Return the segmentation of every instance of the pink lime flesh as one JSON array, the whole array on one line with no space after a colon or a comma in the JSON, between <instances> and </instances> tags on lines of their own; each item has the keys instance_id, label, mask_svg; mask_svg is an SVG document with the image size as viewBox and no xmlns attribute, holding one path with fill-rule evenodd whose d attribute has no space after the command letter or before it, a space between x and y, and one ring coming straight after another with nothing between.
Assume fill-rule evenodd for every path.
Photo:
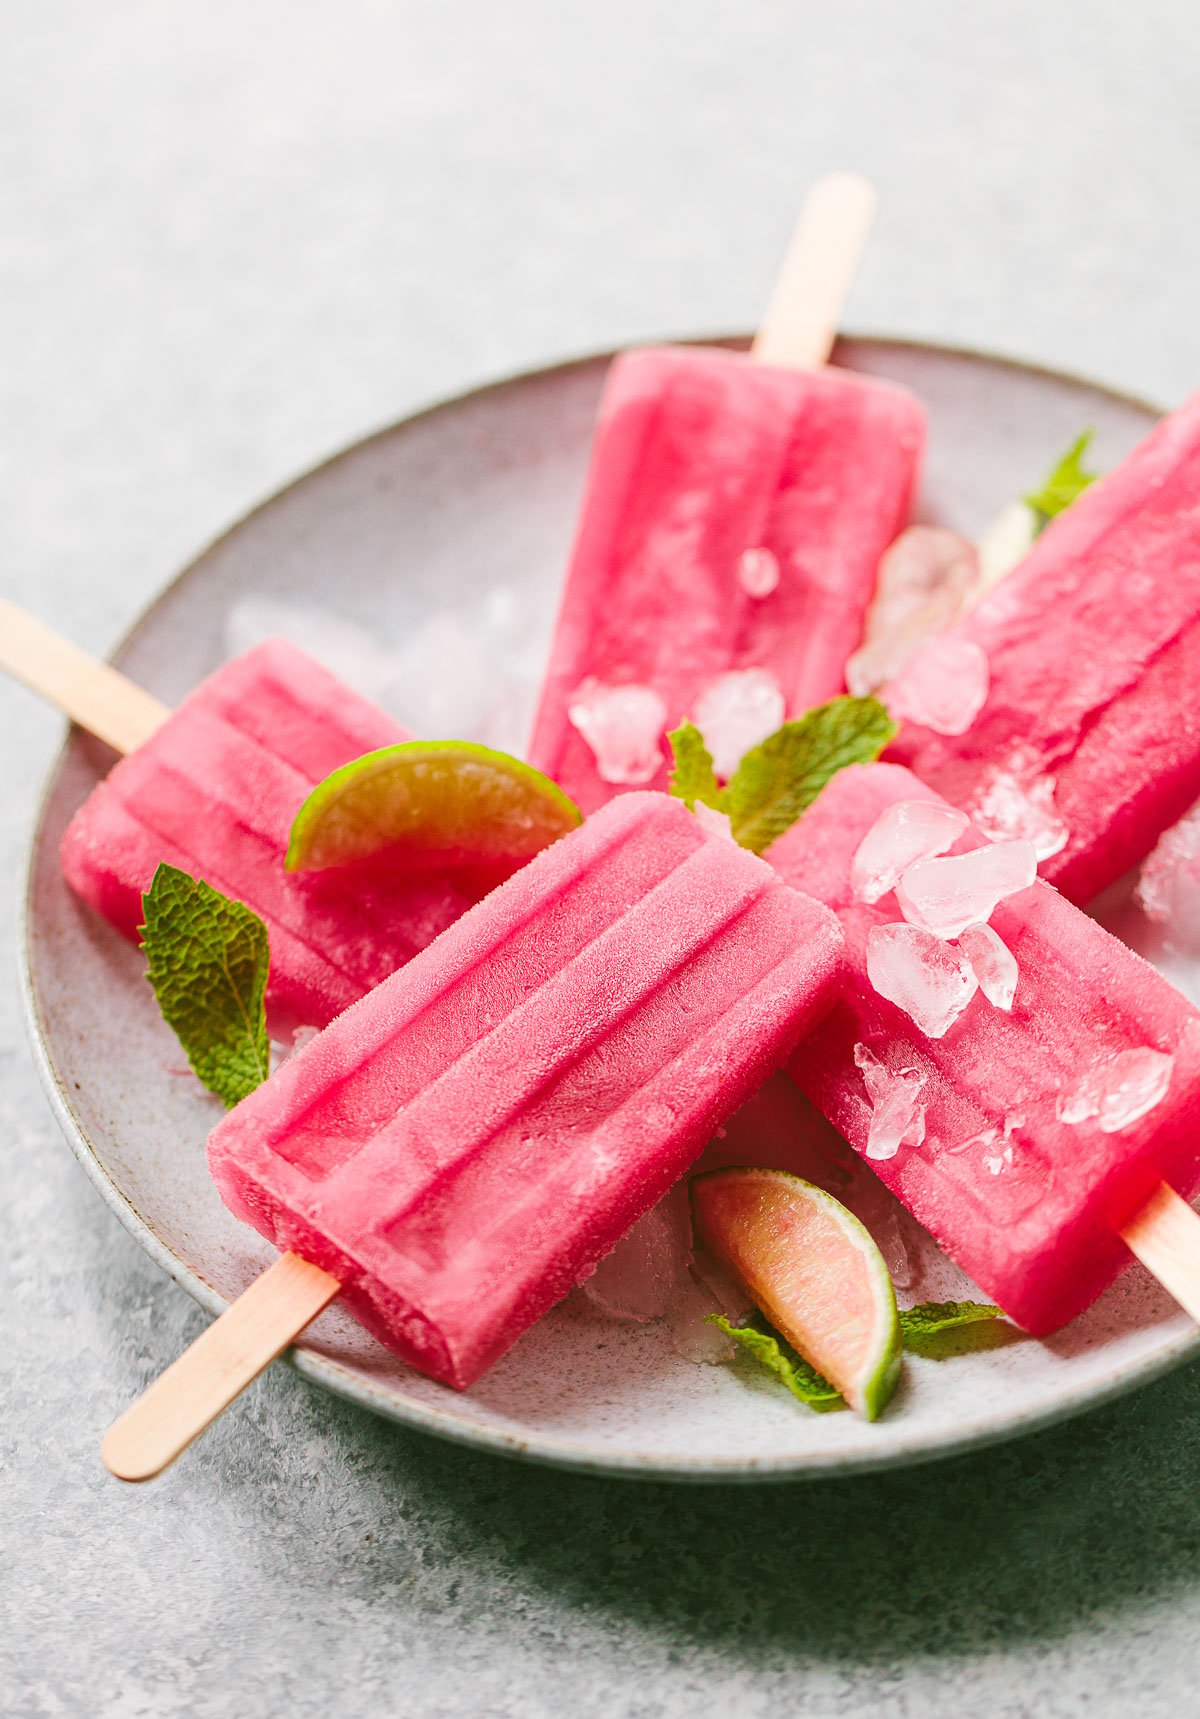
<instances>
[{"instance_id":1,"label":"pink lime flesh","mask_svg":"<svg viewBox=\"0 0 1200 1719\"><path fill-rule=\"evenodd\" d=\"M460 1388L469 1385L618 1241L695 1159L717 1126L752 1093L835 996L840 982L840 932L828 911L782 884L764 863L722 837L708 835L681 803L656 793L623 796L534 858L407 966L339 1018L227 1116L210 1137L209 1161L219 1192L237 1216L340 1278L344 1302L389 1346L423 1372Z\"/></svg>"},{"instance_id":2,"label":"pink lime flesh","mask_svg":"<svg viewBox=\"0 0 1200 1719\"><path fill-rule=\"evenodd\" d=\"M267 925L270 947L268 1005L277 1031L298 1023L322 1026L414 955L471 906L475 891L429 875L385 882L288 875L283 866L292 821L313 787L343 763L408 736L393 720L284 640L271 640L224 665L194 690L151 738L113 768L72 819L61 844L61 863L69 885L133 941L138 941L143 897L160 862L167 862L250 907Z\"/></svg>"},{"instance_id":3,"label":"pink lime flesh","mask_svg":"<svg viewBox=\"0 0 1200 1719\"><path fill-rule=\"evenodd\" d=\"M374 751L339 768L315 788L296 814L286 858L288 871L317 872L342 867L367 865L396 871L491 870L499 882L582 821L579 811L555 783L515 757L468 741L411 741Z\"/></svg>"},{"instance_id":4,"label":"pink lime flesh","mask_svg":"<svg viewBox=\"0 0 1200 1719\"><path fill-rule=\"evenodd\" d=\"M722 350L661 348L630 351L613 361L600 410L586 491L531 745L530 758L588 813L632 780L649 787L667 786L666 732L691 715L716 680L733 671L755 669L774 680L790 717L843 691L845 660L858 644L882 553L906 521L924 437L924 410L905 390L831 367L805 372L777 369ZM660 700L664 726L631 746L649 765L635 776L604 770L569 713L589 681L602 688L641 687L652 714ZM746 571L765 564L772 572L766 590Z\"/></svg>"},{"instance_id":5,"label":"pink lime flesh","mask_svg":"<svg viewBox=\"0 0 1200 1719\"><path fill-rule=\"evenodd\" d=\"M901 1338L894 1292L883 1258L865 1227L828 1193L783 1171L757 1169L728 1169L697 1176L691 1183L692 1208L700 1235L711 1251L736 1274L765 1316L798 1352L842 1393L852 1408L874 1420L893 1394L900 1372Z\"/></svg>"}]
</instances>

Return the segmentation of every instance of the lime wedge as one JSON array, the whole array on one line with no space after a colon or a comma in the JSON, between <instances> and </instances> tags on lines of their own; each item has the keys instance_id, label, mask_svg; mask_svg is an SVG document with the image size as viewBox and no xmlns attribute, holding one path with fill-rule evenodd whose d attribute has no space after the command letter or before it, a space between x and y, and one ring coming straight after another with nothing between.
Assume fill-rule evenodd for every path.
<instances>
[{"instance_id":1,"label":"lime wedge","mask_svg":"<svg viewBox=\"0 0 1200 1719\"><path fill-rule=\"evenodd\" d=\"M414 741L377 750L338 769L310 793L293 822L285 863L288 871L313 871L369 863L407 871L466 869L508 875L582 821L578 808L549 778L512 756L474 743L458 741Z\"/></svg>"},{"instance_id":2,"label":"lime wedge","mask_svg":"<svg viewBox=\"0 0 1200 1719\"><path fill-rule=\"evenodd\" d=\"M902 1339L893 1287L882 1255L865 1227L830 1194L784 1171L732 1167L696 1176L691 1183L692 1210L700 1236L715 1255L734 1272L765 1316L798 1352L842 1393L851 1407L873 1421L892 1396L899 1376Z\"/></svg>"}]
</instances>

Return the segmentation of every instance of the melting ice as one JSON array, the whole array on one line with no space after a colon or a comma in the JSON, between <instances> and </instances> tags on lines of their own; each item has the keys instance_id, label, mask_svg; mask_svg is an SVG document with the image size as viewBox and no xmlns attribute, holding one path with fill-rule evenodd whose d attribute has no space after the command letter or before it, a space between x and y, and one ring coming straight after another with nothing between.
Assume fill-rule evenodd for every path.
<instances>
[{"instance_id":1,"label":"melting ice","mask_svg":"<svg viewBox=\"0 0 1200 1719\"><path fill-rule=\"evenodd\" d=\"M755 547L744 550L738 562L738 579L743 590L752 598L763 599L775 591L780 582L781 572L778 560L771 550L764 547Z\"/></svg>"},{"instance_id":2,"label":"melting ice","mask_svg":"<svg viewBox=\"0 0 1200 1719\"><path fill-rule=\"evenodd\" d=\"M1057 780L1051 775L1024 775L1019 768L994 771L972 809L972 819L981 832L994 841L1019 838L1031 841L1039 861L1052 857L1066 847L1070 832L1053 798Z\"/></svg>"},{"instance_id":3,"label":"melting ice","mask_svg":"<svg viewBox=\"0 0 1200 1719\"><path fill-rule=\"evenodd\" d=\"M852 694L863 697L896 676L921 643L953 619L977 582L978 568L974 545L945 527L916 524L901 533L880 560L875 593L865 621L863 643L846 662L846 685Z\"/></svg>"},{"instance_id":4,"label":"melting ice","mask_svg":"<svg viewBox=\"0 0 1200 1719\"><path fill-rule=\"evenodd\" d=\"M904 919L943 938L954 939L975 923L985 923L1000 902L1035 883L1037 860L1032 844L1025 840L989 844L960 855L917 861L905 871L895 891Z\"/></svg>"},{"instance_id":5,"label":"melting ice","mask_svg":"<svg viewBox=\"0 0 1200 1719\"><path fill-rule=\"evenodd\" d=\"M958 945L966 954L985 997L996 1007L1006 1011L1011 1010L1018 982L1019 972L1017 961L1003 941L991 926L985 923L979 923L967 927L957 940Z\"/></svg>"},{"instance_id":6,"label":"melting ice","mask_svg":"<svg viewBox=\"0 0 1200 1719\"><path fill-rule=\"evenodd\" d=\"M919 860L945 854L969 823L966 815L951 806L934 801L906 800L889 806L877 819L859 845L851 864L850 881L856 898L872 904L894 888L908 867Z\"/></svg>"},{"instance_id":7,"label":"melting ice","mask_svg":"<svg viewBox=\"0 0 1200 1719\"><path fill-rule=\"evenodd\" d=\"M719 677L701 695L691 716L712 756L716 774L723 779L731 777L744 754L781 726L785 716L784 694L774 678L766 669L733 670Z\"/></svg>"},{"instance_id":8,"label":"melting ice","mask_svg":"<svg viewBox=\"0 0 1200 1719\"><path fill-rule=\"evenodd\" d=\"M666 703L654 688L636 683L608 685L591 676L575 691L568 708L568 717L594 753L598 775L613 785L633 786L650 782L664 763L662 740L668 716Z\"/></svg>"},{"instance_id":9,"label":"melting ice","mask_svg":"<svg viewBox=\"0 0 1200 1719\"><path fill-rule=\"evenodd\" d=\"M908 924L873 925L868 933L866 962L868 977L878 993L904 1011L927 1037L941 1038L967 1006L979 985L967 955L928 930Z\"/></svg>"},{"instance_id":10,"label":"melting ice","mask_svg":"<svg viewBox=\"0 0 1200 1719\"><path fill-rule=\"evenodd\" d=\"M986 653L975 643L944 634L929 641L882 691L881 696L893 716L909 719L943 735L956 736L967 732L987 700L990 677Z\"/></svg>"},{"instance_id":11,"label":"melting ice","mask_svg":"<svg viewBox=\"0 0 1200 1719\"><path fill-rule=\"evenodd\" d=\"M1147 1047L1141 1047L1106 1056L1070 1087L1059 1094L1056 1106L1058 1119L1071 1125L1097 1118L1101 1132L1114 1133L1130 1125L1152 1110L1166 1095L1173 1070L1174 1057Z\"/></svg>"},{"instance_id":12,"label":"melting ice","mask_svg":"<svg viewBox=\"0 0 1200 1719\"><path fill-rule=\"evenodd\" d=\"M890 1069L867 1045L856 1043L853 1054L855 1062L861 1071L872 1110L866 1153L867 1158L879 1161L894 1157L902 1144L919 1145L925 1136L925 1107L919 1097L927 1077L915 1068Z\"/></svg>"}]
</instances>

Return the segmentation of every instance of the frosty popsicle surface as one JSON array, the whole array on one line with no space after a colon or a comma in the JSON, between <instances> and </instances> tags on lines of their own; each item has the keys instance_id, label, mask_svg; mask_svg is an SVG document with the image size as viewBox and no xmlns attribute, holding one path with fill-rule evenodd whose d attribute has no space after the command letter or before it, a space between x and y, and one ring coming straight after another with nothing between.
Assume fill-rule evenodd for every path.
<instances>
[{"instance_id":1,"label":"frosty popsicle surface","mask_svg":"<svg viewBox=\"0 0 1200 1719\"><path fill-rule=\"evenodd\" d=\"M627 785L666 783L665 734L686 717L698 722L726 775L744 749L786 720L844 690L844 665L860 636L880 557L907 518L924 436L923 409L907 392L845 371L792 371L717 348L631 350L614 361L601 405L586 491L532 740L531 759L588 812Z\"/></svg>"},{"instance_id":2,"label":"frosty popsicle surface","mask_svg":"<svg viewBox=\"0 0 1200 1719\"><path fill-rule=\"evenodd\" d=\"M713 1130L783 1060L807 1025L831 1003L840 977L842 936L832 913L782 885L769 867L722 837L709 835L682 805L656 793L624 796L538 856L405 967L345 1013L220 1123L210 1139L209 1164L226 1205L269 1238L334 1275L345 1301L382 1341L424 1372L460 1388L471 1383L612 1247L700 1152Z\"/></svg>"},{"instance_id":3,"label":"frosty popsicle surface","mask_svg":"<svg viewBox=\"0 0 1200 1719\"><path fill-rule=\"evenodd\" d=\"M851 982L822 1023L802 1042L788 1066L795 1079L941 1245L1010 1316L1034 1335L1051 1331L1085 1308L1131 1259L1119 1233L1164 1181L1189 1195L1200 1180L1200 1015L1148 965L1041 881L1013 895L990 914L990 928L1016 960L1016 987L1009 1010L977 991L938 1039L925 1035L906 1011L877 992L867 972L870 931L901 919L893 893L869 903L851 881L855 853L889 806L945 803L901 767L853 766L836 776L801 820L767 852L781 874L836 910L846 936ZM983 838L970 827L947 844L951 856L980 848Z\"/></svg>"},{"instance_id":4,"label":"frosty popsicle surface","mask_svg":"<svg viewBox=\"0 0 1200 1719\"><path fill-rule=\"evenodd\" d=\"M1091 487L1047 528L1025 560L974 609L919 652L902 677L902 731L890 754L965 811L990 835L1028 833L1038 846L1041 874L1075 902L1086 903L1143 856L1200 794L1200 479L1200 394L1162 421L1123 463ZM943 704L953 676L961 676L965 722L941 720L937 729L918 719L927 679Z\"/></svg>"},{"instance_id":5,"label":"frosty popsicle surface","mask_svg":"<svg viewBox=\"0 0 1200 1719\"><path fill-rule=\"evenodd\" d=\"M133 941L138 939L144 893L160 861L172 864L250 906L267 924L271 956L269 1003L274 1025L325 1024L453 922L473 899L453 882L428 876L374 883L367 875L289 874L283 864L293 818L313 787L343 763L410 737L384 711L358 696L301 651L277 638L233 659L197 687L138 748L118 763L73 817L60 846L64 873L72 888Z\"/></svg>"}]
</instances>

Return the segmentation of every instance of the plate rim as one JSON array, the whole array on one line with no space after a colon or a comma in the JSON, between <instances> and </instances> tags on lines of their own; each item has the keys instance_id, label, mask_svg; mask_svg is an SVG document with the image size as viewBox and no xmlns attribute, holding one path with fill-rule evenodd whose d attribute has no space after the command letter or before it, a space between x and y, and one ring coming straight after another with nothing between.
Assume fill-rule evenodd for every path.
<instances>
[{"instance_id":1,"label":"plate rim","mask_svg":"<svg viewBox=\"0 0 1200 1719\"><path fill-rule=\"evenodd\" d=\"M994 1414L936 1436L890 1444L886 1450L818 1453L776 1458L666 1459L598 1448L575 1438L486 1427L447 1408L399 1399L327 1358L300 1347L288 1348L280 1358L303 1377L402 1426L478 1450L574 1472L656 1482L739 1483L830 1478L914 1466L987 1447L1049 1427L1119 1397L1167 1373L1200 1353L1200 1327L1182 1330L1160 1350L1128 1365L1118 1375L1032 1406L1006 1419ZM21 1010L35 1068L66 1143L106 1205L146 1254L207 1312L217 1317L230 1302L168 1247L100 1163L51 1055L48 1028L39 1007L33 965L35 867L47 813L74 729L68 722L39 787L20 874L16 943ZM139 608L104 659L117 665L153 612L223 544L296 489L378 441L458 405L510 387L580 369L615 357L615 350L601 349L551 364L531 366L443 396L343 444L249 507L207 542ZM844 331L838 341L966 360L1091 390L1138 411L1160 417L1165 408L1139 395L1070 371L964 345L860 331ZM750 344L747 334L670 340L672 345L716 345L738 349Z\"/></svg>"}]
</instances>

